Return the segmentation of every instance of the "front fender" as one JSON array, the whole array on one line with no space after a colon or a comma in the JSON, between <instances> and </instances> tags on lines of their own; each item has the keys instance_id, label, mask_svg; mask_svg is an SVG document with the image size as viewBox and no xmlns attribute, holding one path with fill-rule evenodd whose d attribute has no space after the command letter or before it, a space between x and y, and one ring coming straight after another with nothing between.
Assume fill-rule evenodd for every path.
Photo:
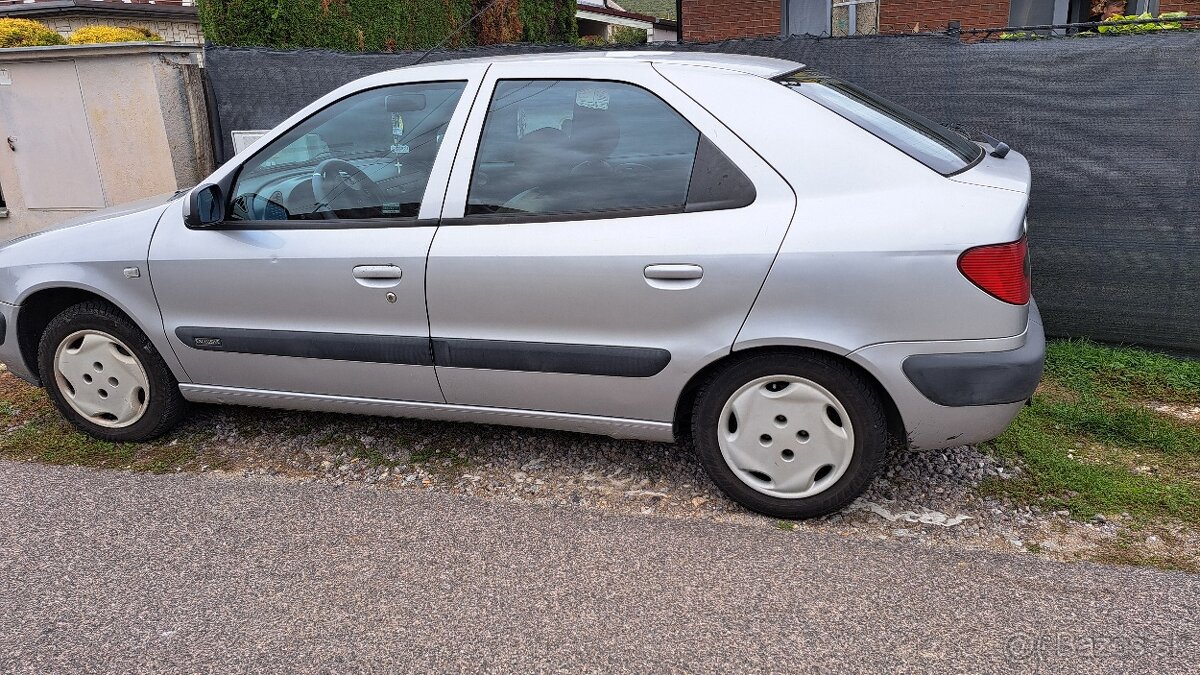
<instances>
[{"instance_id":1,"label":"front fender","mask_svg":"<svg viewBox=\"0 0 1200 675\"><path fill-rule=\"evenodd\" d=\"M147 335L177 379L184 382L189 379L166 339L160 312L152 290L147 261L150 239L167 204L160 199L138 210L124 209L115 214L104 213L93 219L18 240L0 247L0 300L10 307L6 339L0 346L0 359L14 367L15 374L23 367L29 380L36 371L36 363L30 363L18 345L23 314L38 302L39 294L53 289L68 289L89 294L108 301L122 311Z\"/></svg>"},{"instance_id":2,"label":"front fender","mask_svg":"<svg viewBox=\"0 0 1200 675\"><path fill-rule=\"evenodd\" d=\"M126 314L151 341L178 381L185 382L190 381L166 338L161 315L154 297L144 261L113 261L109 263L70 263L43 265L28 270L18 278L23 289L12 312L9 338L2 346L4 360L12 365L17 358L24 365L30 381L36 380L37 364L29 362L19 350L19 328L22 320L22 312L31 307L30 302L37 303L37 293L60 289L68 289L91 294L112 304ZM139 276L127 279L124 274L125 268L138 268Z\"/></svg>"}]
</instances>

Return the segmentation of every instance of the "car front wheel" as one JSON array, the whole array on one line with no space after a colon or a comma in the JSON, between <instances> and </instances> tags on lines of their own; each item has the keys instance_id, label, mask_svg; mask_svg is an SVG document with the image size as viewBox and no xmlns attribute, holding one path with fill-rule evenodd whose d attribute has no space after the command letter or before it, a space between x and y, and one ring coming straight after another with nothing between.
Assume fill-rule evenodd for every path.
<instances>
[{"instance_id":1,"label":"car front wheel","mask_svg":"<svg viewBox=\"0 0 1200 675\"><path fill-rule=\"evenodd\" d=\"M157 437L176 425L184 413L186 404L179 392L177 382L157 351L142 331L111 305L100 301L89 301L69 307L50 321L39 343L39 367L42 381L55 405L77 428L97 438L110 441L140 441Z\"/></svg>"},{"instance_id":2,"label":"car front wheel","mask_svg":"<svg viewBox=\"0 0 1200 675\"><path fill-rule=\"evenodd\" d=\"M780 352L759 354L737 361L712 377L698 394L692 416L692 436L702 464L713 481L730 497L749 509L778 518L796 519L816 517L840 510L863 493L873 478L888 447L888 430L884 408L873 388L858 372L832 359L813 354Z\"/></svg>"}]
</instances>

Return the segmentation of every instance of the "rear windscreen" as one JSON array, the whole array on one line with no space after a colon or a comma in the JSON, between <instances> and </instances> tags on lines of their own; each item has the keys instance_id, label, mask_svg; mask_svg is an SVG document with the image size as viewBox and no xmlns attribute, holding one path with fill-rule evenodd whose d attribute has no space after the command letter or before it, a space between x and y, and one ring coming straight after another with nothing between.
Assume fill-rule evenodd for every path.
<instances>
[{"instance_id":1,"label":"rear windscreen","mask_svg":"<svg viewBox=\"0 0 1200 675\"><path fill-rule=\"evenodd\" d=\"M968 139L921 115L845 82L808 71L799 71L780 77L777 81L861 127L934 170L945 175L955 174L972 166L982 155L982 149Z\"/></svg>"}]
</instances>

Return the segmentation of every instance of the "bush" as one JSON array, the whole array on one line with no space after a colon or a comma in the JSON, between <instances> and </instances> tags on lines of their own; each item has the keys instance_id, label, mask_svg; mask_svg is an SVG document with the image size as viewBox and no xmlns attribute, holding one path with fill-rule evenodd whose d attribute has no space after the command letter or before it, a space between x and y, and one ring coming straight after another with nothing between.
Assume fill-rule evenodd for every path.
<instances>
[{"instance_id":1,"label":"bush","mask_svg":"<svg viewBox=\"0 0 1200 675\"><path fill-rule=\"evenodd\" d=\"M1170 20L1188 16L1187 12L1171 12L1162 14L1157 18L1169 20L1137 24L1111 25L1102 25L1097 28L1099 32L1105 34L1126 34L1148 32L1162 30L1177 30L1182 28L1182 22ZM1138 15L1116 15L1102 23L1135 20L1148 20L1154 18L1149 12Z\"/></svg>"},{"instance_id":2,"label":"bush","mask_svg":"<svg viewBox=\"0 0 1200 675\"><path fill-rule=\"evenodd\" d=\"M130 42L161 41L161 37L146 29L133 27L97 26L86 26L73 32L69 39L69 44L92 44Z\"/></svg>"},{"instance_id":3,"label":"bush","mask_svg":"<svg viewBox=\"0 0 1200 675\"><path fill-rule=\"evenodd\" d=\"M62 45L67 43L65 39L46 25L36 21L25 19L3 18L0 22L0 48Z\"/></svg>"},{"instance_id":4,"label":"bush","mask_svg":"<svg viewBox=\"0 0 1200 675\"><path fill-rule=\"evenodd\" d=\"M1144 13L1140 15L1116 15L1104 20L1096 31L1081 31L1071 36L1080 38L1095 37L1099 35L1112 35L1135 34L1166 30L1178 30L1184 27L1178 19L1188 16L1187 12L1171 12L1159 15L1156 21L1137 24L1114 24L1121 21L1156 19L1149 13ZM1000 33L999 40L1021 40L1040 39L1046 36L1037 33L1020 31L1012 33Z\"/></svg>"},{"instance_id":5,"label":"bush","mask_svg":"<svg viewBox=\"0 0 1200 675\"><path fill-rule=\"evenodd\" d=\"M162 41L162 37L148 29L149 28L130 26L124 26L123 29L134 31L144 36L147 41Z\"/></svg>"},{"instance_id":6,"label":"bush","mask_svg":"<svg viewBox=\"0 0 1200 675\"><path fill-rule=\"evenodd\" d=\"M429 49L451 34L487 3L483 0L319 0L199 0L198 9L204 34L213 44L233 46L261 46L285 49L318 48L346 51L384 51ZM575 0L499 0L479 20L446 43L451 48L518 40L538 42L569 42L576 36Z\"/></svg>"},{"instance_id":7,"label":"bush","mask_svg":"<svg viewBox=\"0 0 1200 675\"><path fill-rule=\"evenodd\" d=\"M645 44L648 40L647 31L632 27L618 25L613 27L611 35L611 42L615 44Z\"/></svg>"},{"instance_id":8,"label":"bush","mask_svg":"<svg viewBox=\"0 0 1200 675\"><path fill-rule=\"evenodd\" d=\"M523 40L530 42L552 43L571 42L579 35L575 16L576 8L576 0L519 0L519 18L523 26Z\"/></svg>"}]
</instances>

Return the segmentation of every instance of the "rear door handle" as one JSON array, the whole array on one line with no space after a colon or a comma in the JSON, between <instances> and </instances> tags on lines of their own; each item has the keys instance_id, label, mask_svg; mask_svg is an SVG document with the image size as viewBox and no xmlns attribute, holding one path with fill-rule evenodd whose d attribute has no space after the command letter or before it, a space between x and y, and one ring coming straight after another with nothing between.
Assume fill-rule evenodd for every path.
<instances>
[{"instance_id":1,"label":"rear door handle","mask_svg":"<svg viewBox=\"0 0 1200 675\"><path fill-rule=\"evenodd\" d=\"M393 265L361 265L353 268L353 276L360 285L371 288L386 288L395 286L400 282L402 275L402 269Z\"/></svg>"},{"instance_id":2,"label":"rear door handle","mask_svg":"<svg viewBox=\"0 0 1200 675\"><path fill-rule=\"evenodd\" d=\"M692 264L658 264L647 266L644 271L644 275L647 279L670 280L692 280L701 279L703 275L703 269L701 266Z\"/></svg>"}]
</instances>

